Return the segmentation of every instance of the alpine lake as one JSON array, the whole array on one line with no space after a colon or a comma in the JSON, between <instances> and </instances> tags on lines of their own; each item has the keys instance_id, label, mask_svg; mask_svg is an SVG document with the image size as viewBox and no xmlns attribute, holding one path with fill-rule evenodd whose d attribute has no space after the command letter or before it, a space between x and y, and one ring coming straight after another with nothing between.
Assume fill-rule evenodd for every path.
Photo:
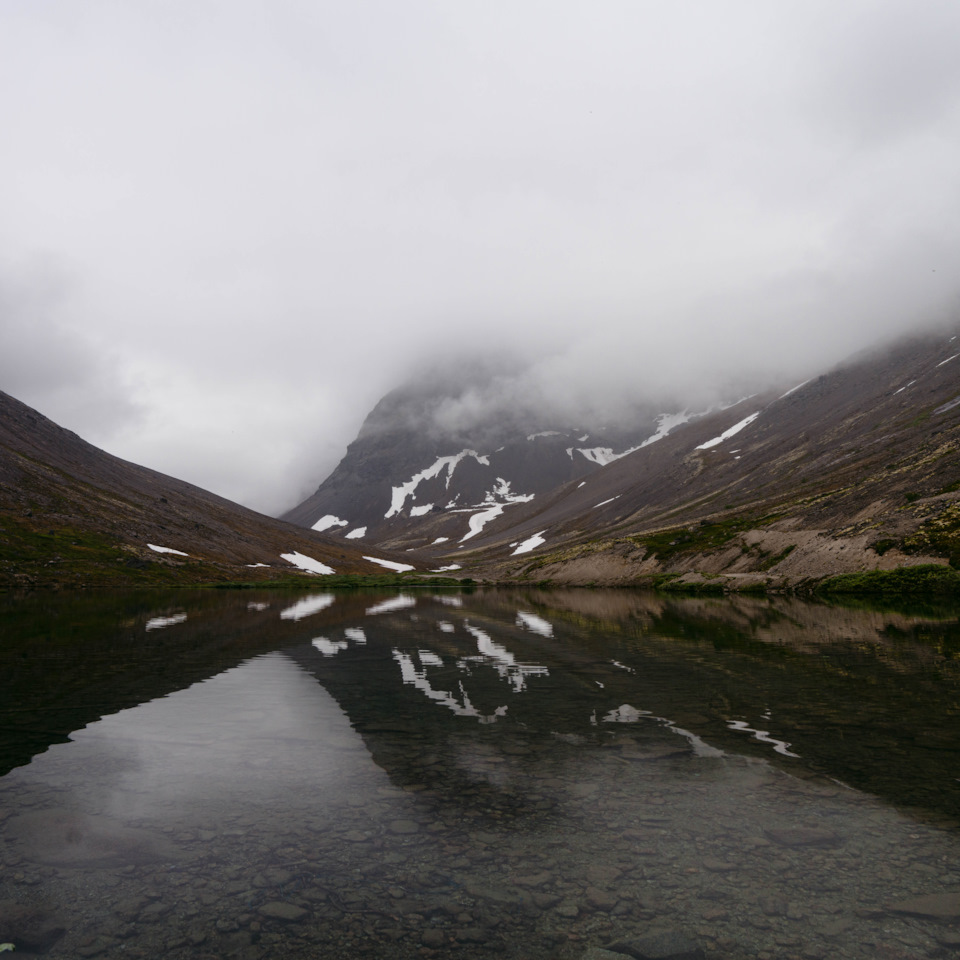
<instances>
[{"instance_id":1,"label":"alpine lake","mask_svg":"<svg viewBox=\"0 0 960 960\"><path fill-rule=\"evenodd\" d=\"M683 598L625 590L495 589L326 592L215 590L0 596L0 951L57 958L528 958L532 960L929 958L960 953L960 606L884 609L827 605L786 598Z\"/></svg>"}]
</instances>

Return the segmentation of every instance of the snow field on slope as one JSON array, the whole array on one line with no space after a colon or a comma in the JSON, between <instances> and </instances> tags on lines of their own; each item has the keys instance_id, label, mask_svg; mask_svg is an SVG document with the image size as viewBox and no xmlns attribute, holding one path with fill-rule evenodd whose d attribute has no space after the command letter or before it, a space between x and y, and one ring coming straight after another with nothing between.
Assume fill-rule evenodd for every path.
<instances>
[{"instance_id":1,"label":"snow field on slope","mask_svg":"<svg viewBox=\"0 0 960 960\"><path fill-rule=\"evenodd\" d=\"M615 453L611 447L576 448L572 447L565 450L572 459L574 450L580 453L589 461L596 463L600 466L604 466L652 444L667 436L673 429L703 414L692 414L685 410L674 414L661 414L656 418L657 428L654 433L638 445L627 449L619 453Z\"/></svg>"},{"instance_id":2,"label":"snow field on slope","mask_svg":"<svg viewBox=\"0 0 960 960\"><path fill-rule=\"evenodd\" d=\"M295 551L290 553L281 554L280 557L295 566L308 572L321 575L332 575L336 572L332 568L304 554Z\"/></svg>"},{"instance_id":3,"label":"snow field on slope","mask_svg":"<svg viewBox=\"0 0 960 960\"><path fill-rule=\"evenodd\" d=\"M546 529L532 536L518 545L513 551L511 555L517 555L529 552L547 541L543 535L546 531Z\"/></svg>"},{"instance_id":4,"label":"snow field on slope","mask_svg":"<svg viewBox=\"0 0 960 960\"><path fill-rule=\"evenodd\" d=\"M430 466L415 475L408 481L398 486L392 487L391 506L385 515L385 519L395 516L402 510L407 498L413 496L418 486L422 481L432 479L440 475L443 470L447 470L446 484L447 488L458 464L466 457L470 456L476 459L482 465L489 466L489 459L473 450L466 449L455 455L440 457Z\"/></svg>"},{"instance_id":5,"label":"snow field on slope","mask_svg":"<svg viewBox=\"0 0 960 960\"><path fill-rule=\"evenodd\" d=\"M148 543L146 547L156 552L177 555L186 557L190 556L187 553L171 548Z\"/></svg>"},{"instance_id":6,"label":"snow field on slope","mask_svg":"<svg viewBox=\"0 0 960 960\"><path fill-rule=\"evenodd\" d=\"M349 521L341 519L334 515L328 514L318 520L312 525L311 529L318 532L322 532L334 526L341 527L349 526Z\"/></svg>"},{"instance_id":7,"label":"snow field on slope","mask_svg":"<svg viewBox=\"0 0 960 960\"><path fill-rule=\"evenodd\" d=\"M696 450L708 449L713 447L732 437L751 424L761 413L758 411L734 425L717 437L695 447Z\"/></svg>"},{"instance_id":8,"label":"snow field on slope","mask_svg":"<svg viewBox=\"0 0 960 960\"><path fill-rule=\"evenodd\" d=\"M414 566L378 558L367 556L362 557L371 562L392 570L400 572L412 571L416 569Z\"/></svg>"},{"instance_id":9,"label":"snow field on slope","mask_svg":"<svg viewBox=\"0 0 960 960\"><path fill-rule=\"evenodd\" d=\"M502 514L506 506L515 503L526 503L534 499L535 494L514 494L510 492L511 482L499 476L493 488L487 493L483 504L469 508L461 508L453 512L464 512L475 511L481 506L480 512L474 512L468 520L468 531L460 540L460 544L480 533L486 524Z\"/></svg>"}]
</instances>

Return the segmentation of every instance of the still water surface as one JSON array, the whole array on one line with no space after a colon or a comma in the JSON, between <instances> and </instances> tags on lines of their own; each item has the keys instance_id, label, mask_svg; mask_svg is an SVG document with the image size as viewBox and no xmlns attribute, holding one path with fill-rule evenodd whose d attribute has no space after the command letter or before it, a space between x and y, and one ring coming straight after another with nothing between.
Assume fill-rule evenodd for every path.
<instances>
[{"instance_id":1,"label":"still water surface","mask_svg":"<svg viewBox=\"0 0 960 960\"><path fill-rule=\"evenodd\" d=\"M874 612L779 600L680 600L633 592L488 590L467 594L182 592L0 600L0 942L52 957L213 958L479 957L584 958L599 946L629 956L748 958L934 957L960 950L960 624L955 610Z\"/></svg>"}]
</instances>

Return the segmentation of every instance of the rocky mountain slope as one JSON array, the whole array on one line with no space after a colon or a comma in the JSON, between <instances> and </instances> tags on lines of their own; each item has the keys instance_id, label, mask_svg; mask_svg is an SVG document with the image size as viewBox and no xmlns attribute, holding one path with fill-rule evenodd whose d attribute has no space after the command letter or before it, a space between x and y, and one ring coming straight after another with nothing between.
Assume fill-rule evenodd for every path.
<instances>
[{"instance_id":1,"label":"rocky mountain slope","mask_svg":"<svg viewBox=\"0 0 960 960\"><path fill-rule=\"evenodd\" d=\"M378 549L363 549L262 515L189 484L108 455L7 394L0 392L0 586L46 584L68 585L266 580L309 572L383 574L390 569L364 558L365 553L395 566L410 562Z\"/></svg>"},{"instance_id":2,"label":"rocky mountain slope","mask_svg":"<svg viewBox=\"0 0 960 960\"><path fill-rule=\"evenodd\" d=\"M455 438L469 452L461 455L421 439L417 447L410 439L415 431L361 435L337 471L311 499L287 517L314 524L316 511L337 505L338 517L383 515L364 532L390 546L482 578L592 583L678 582L716 586L786 585L831 575L930 563L960 563L960 330L950 330L917 337L856 358L809 381L683 421L683 415L658 424L652 410L611 450L622 455L593 461L578 451L592 442L570 436L514 437L488 466L477 461L486 455L468 436ZM491 474L511 481L499 498L477 499ZM397 398L387 397L369 421L377 424ZM462 482L459 501L448 492ZM508 505L506 494L525 494Z\"/></svg>"},{"instance_id":3,"label":"rocky mountain slope","mask_svg":"<svg viewBox=\"0 0 960 960\"><path fill-rule=\"evenodd\" d=\"M341 463L311 497L284 515L283 519L341 538L405 550L437 543L464 542L478 536L495 517L513 517L519 505L532 503L568 481L579 481L632 452L655 443L682 424L703 414L677 410L663 411L653 404L636 405L625 423L566 423L561 416L527 409L493 410L466 425L450 426L443 421L446 405L459 402L478 384L488 393L497 374L482 367L454 380L437 371L384 397L369 415Z\"/></svg>"}]
</instances>

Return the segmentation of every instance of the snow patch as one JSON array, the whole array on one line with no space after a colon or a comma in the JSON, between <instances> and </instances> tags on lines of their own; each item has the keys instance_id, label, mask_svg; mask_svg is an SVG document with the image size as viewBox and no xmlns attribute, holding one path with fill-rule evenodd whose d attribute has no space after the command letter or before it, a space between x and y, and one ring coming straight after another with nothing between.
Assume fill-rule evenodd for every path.
<instances>
[{"instance_id":1,"label":"snow patch","mask_svg":"<svg viewBox=\"0 0 960 960\"><path fill-rule=\"evenodd\" d=\"M578 485L577 489L581 488L582 487L586 484L586 481L581 481Z\"/></svg>"},{"instance_id":2,"label":"snow patch","mask_svg":"<svg viewBox=\"0 0 960 960\"><path fill-rule=\"evenodd\" d=\"M511 555L516 555L529 552L546 542L543 536L545 530L535 534L521 543L513 551Z\"/></svg>"},{"instance_id":3,"label":"snow patch","mask_svg":"<svg viewBox=\"0 0 960 960\"><path fill-rule=\"evenodd\" d=\"M346 534L344 538L347 539L357 539L362 538L366 535L367 527L363 526L355 529Z\"/></svg>"},{"instance_id":4,"label":"snow patch","mask_svg":"<svg viewBox=\"0 0 960 960\"><path fill-rule=\"evenodd\" d=\"M944 365L952 360L957 358L960 354L956 354L937 364L938 367Z\"/></svg>"},{"instance_id":5,"label":"snow patch","mask_svg":"<svg viewBox=\"0 0 960 960\"><path fill-rule=\"evenodd\" d=\"M934 410L934 415L942 414L960 405L960 398L959 398L945 404Z\"/></svg>"},{"instance_id":6,"label":"snow patch","mask_svg":"<svg viewBox=\"0 0 960 960\"><path fill-rule=\"evenodd\" d=\"M455 628L453 624L446 621L437 621L437 624L441 632L448 633L455 633Z\"/></svg>"},{"instance_id":7,"label":"snow patch","mask_svg":"<svg viewBox=\"0 0 960 960\"><path fill-rule=\"evenodd\" d=\"M750 394L729 403L721 403L708 409L707 414L716 411L722 412L747 401L748 400L753 398L756 394Z\"/></svg>"},{"instance_id":8,"label":"snow patch","mask_svg":"<svg viewBox=\"0 0 960 960\"><path fill-rule=\"evenodd\" d=\"M685 410L674 414L662 414L657 417L657 429L655 433L642 442L639 446L626 451L618 457L623 457L635 450L644 448L665 437L675 428L689 421L700 414L690 414Z\"/></svg>"},{"instance_id":9,"label":"snow patch","mask_svg":"<svg viewBox=\"0 0 960 960\"><path fill-rule=\"evenodd\" d=\"M516 621L517 625L529 630L542 636L549 638L553 637L553 627L549 622L533 614L518 611Z\"/></svg>"},{"instance_id":10,"label":"snow patch","mask_svg":"<svg viewBox=\"0 0 960 960\"><path fill-rule=\"evenodd\" d=\"M366 645L367 639L364 630L360 628L349 627L344 629L344 633L347 638L348 639L360 645Z\"/></svg>"},{"instance_id":11,"label":"snow patch","mask_svg":"<svg viewBox=\"0 0 960 960\"><path fill-rule=\"evenodd\" d=\"M440 544L441 543L448 542L449 538L447 537L437 537L432 543L432 545Z\"/></svg>"},{"instance_id":12,"label":"snow patch","mask_svg":"<svg viewBox=\"0 0 960 960\"><path fill-rule=\"evenodd\" d=\"M186 557L190 556L187 553L171 548L148 543L147 547L152 550L159 553L172 554Z\"/></svg>"},{"instance_id":13,"label":"snow patch","mask_svg":"<svg viewBox=\"0 0 960 960\"><path fill-rule=\"evenodd\" d=\"M280 557L295 566L308 572L323 575L332 575L336 572L332 568L304 554L294 551L295 552L280 555Z\"/></svg>"},{"instance_id":14,"label":"snow patch","mask_svg":"<svg viewBox=\"0 0 960 960\"><path fill-rule=\"evenodd\" d=\"M313 531L321 532L335 526L338 527L344 527L349 525L349 521L341 519L334 515L329 514L322 517L313 524L311 528Z\"/></svg>"},{"instance_id":15,"label":"snow patch","mask_svg":"<svg viewBox=\"0 0 960 960\"><path fill-rule=\"evenodd\" d=\"M596 508L612 502L620 497L622 495L617 495L595 505L594 508Z\"/></svg>"},{"instance_id":16,"label":"snow patch","mask_svg":"<svg viewBox=\"0 0 960 960\"><path fill-rule=\"evenodd\" d=\"M280 619L298 621L321 611L329 607L336 601L333 594L326 593L306 597L291 606L284 609L280 614Z\"/></svg>"},{"instance_id":17,"label":"snow patch","mask_svg":"<svg viewBox=\"0 0 960 960\"><path fill-rule=\"evenodd\" d=\"M432 479L438 476L446 469L446 487L448 488L454 472L458 464L466 457L473 457L481 465L489 466L489 460L487 456L482 456L473 450L465 449L458 454L439 458L430 466L415 475L407 482L392 488L391 505L385 516L386 520L400 513L407 498L413 496L418 486L422 481Z\"/></svg>"},{"instance_id":18,"label":"snow patch","mask_svg":"<svg viewBox=\"0 0 960 960\"><path fill-rule=\"evenodd\" d=\"M472 515L468 522L468 532L461 538L460 544L480 533L486 524L502 514L506 506L515 503L525 503L534 499L535 494L514 494L510 492L511 482L497 476L495 486L486 494L483 504L479 505L485 508ZM466 512L477 507L461 509L457 512Z\"/></svg>"},{"instance_id":19,"label":"snow patch","mask_svg":"<svg viewBox=\"0 0 960 960\"><path fill-rule=\"evenodd\" d=\"M685 410L671 414L661 414L656 418L657 430L640 444L617 453L610 447L576 448L587 460L604 466L652 444L667 436L674 428L702 414L692 414ZM571 457L573 448L569 448L568 453Z\"/></svg>"},{"instance_id":20,"label":"snow patch","mask_svg":"<svg viewBox=\"0 0 960 960\"><path fill-rule=\"evenodd\" d=\"M740 432L754 421L759 416L760 412L758 411L731 427L720 435L694 448L698 450L711 448Z\"/></svg>"},{"instance_id":21,"label":"snow patch","mask_svg":"<svg viewBox=\"0 0 960 960\"><path fill-rule=\"evenodd\" d=\"M558 431L546 431L533 434L526 437L527 441L532 441L538 438L545 437L562 436L563 434Z\"/></svg>"},{"instance_id":22,"label":"snow patch","mask_svg":"<svg viewBox=\"0 0 960 960\"><path fill-rule=\"evenodd\" d=\"M415 566L368 556L362 558L371 562L392 570L399 572L414 571Z\"/></svg>"},{"instance_id":23,"label":"snow patch","mask_svg":"<svg viewBox=\"0 0 960 960\"><path fill-rule=\"evenodd\" d=\"M910 382L903 387L899 388L893 395L896 395L913 385L918 381L915 380Z\"/></svg>"},{"instance_id":24,"label":"snow patch","mask_svg":"<svg viewBox=\"0 0 960 960\"><path fill-rule=\"evenodd\" d=\"M426 505L415 506L410 509L410 515L413 517L417 517L425 515L433 509L434 503L424 504Z\"/></svg>"},{"instance_id":25,"label":"snow patch","mask_svg":"<svg viewBox=\"0 0 960 960\"><path fill-rule=\"evenodd\" d=\"M463 568L458 564L452 564L430 571L436 573L458 570Z\"/></svg>"},{"instance_id":26,"label":"snow patch","mask_svg":"<svg viewBox=\"0 0 960 960\"><path fill-rule=\"evenodd\" d=\"M587 460L603 466L615 461L620 455L614 454L613 449L609 447L596 447L594 448L577 448L577 451L583 455Z\"/></svg>"},{"instance_id":27,"label":"snow patch","mask_svg":"<svg viewBox=\"0 0 960 960\"><path fill-rule=\"evenodd\" d=\"M365 610L367 616L396 612L399 610L415 607L417 602L416 598L403 594L388 599Z\"/></svg>"},{"instance_id":28,"label":"snow patch","mask_svg":"<svg viewBox=\"0 0 960 960\"><path fill-rule=\"evenodd\" d=\"M504 504L495 504L495 505L483 511L474 514L469 518L468 527L469 525L468 533L461 538L461 543L480 533L485 525L489 522L502 514L505 506Z\"/></svg>"},{"instance_id":29,"label":"snow patch","mask_svg":"<svg viewBox=\"0 0 960 960\"><path fill-rule=\"evenodd\" d=\"M792 394L810 382L810 379L807 379L789 390L779 397L778 400L781 400Z\"/></svg>"},{"instance_id":30,"label":"snow patch","mask_svg":"<svg viewBox=\"0 0 960 960\"><path fill-rule=\"evenodd\" d=\"M145 625L146 631L150 631L163 628L187 621L187 614L181 613L166 617L155 617L148 620Z\"/></svg>"},{"instance_id":31,"label":"snow patch","mask_svg":"<svg viewBox=\"0 0 960 960\"><path fill-rule=\"evenodd\" d=\"M265 568L270 565L263 563L246 564L247 568Z\"/></svg>"}]
</instances>

